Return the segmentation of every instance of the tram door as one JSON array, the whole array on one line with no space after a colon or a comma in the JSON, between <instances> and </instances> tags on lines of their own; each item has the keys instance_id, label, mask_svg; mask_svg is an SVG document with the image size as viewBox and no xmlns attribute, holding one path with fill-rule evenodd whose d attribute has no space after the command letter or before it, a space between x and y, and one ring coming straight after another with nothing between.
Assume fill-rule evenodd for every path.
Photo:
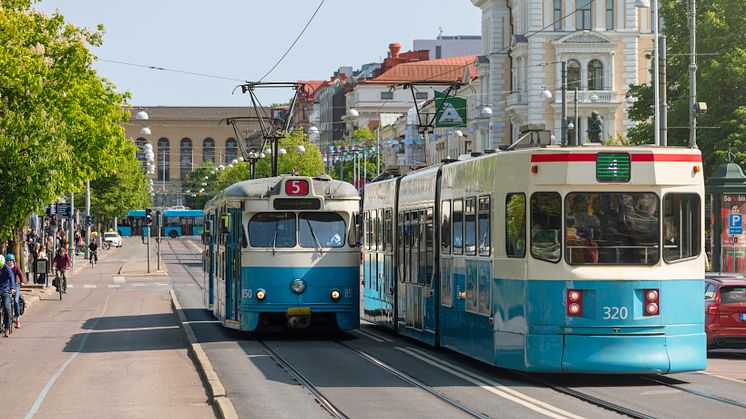
<instances>
[{"instance_id":1,"label":"tram door","mask_svg":"<svg viewBox=\"0 0 746 419\"><path fill-rule=\"evenodd\" d=\"M216 258L214 253L215 249L213 228L215 223L213 214L206 215L205 228L203 235L204 258L203 263L203 270L207 281L206 286L207 291L205 304L208 308L212 308L214 303L215 274L215 262Z\"/></svg>"},{"instance_id":2,"label":"tram door","mask_svg":"<svg viewBox=\"0 0 746 419\"><path fill-rule=\"evenodd\" d=\"M240 208L227 208L227 236L225 254L225 280L226 302L226 320L240 321L239 315L240 311L241 279L241 246L243 239L242 218Z\"/></svg>"}]
</instances>

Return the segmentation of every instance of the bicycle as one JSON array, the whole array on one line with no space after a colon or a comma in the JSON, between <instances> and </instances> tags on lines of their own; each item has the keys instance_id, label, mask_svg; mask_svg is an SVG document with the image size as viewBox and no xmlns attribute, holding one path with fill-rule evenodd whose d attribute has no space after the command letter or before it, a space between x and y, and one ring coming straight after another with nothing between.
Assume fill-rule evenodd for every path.
<instances>
[{"instance_id":1,"label":"bicycle","mask_svg":"<svg viewBox=\"0 0 746 419\"><path fill-rule=\"evenodd\" d=\"M90 251L89 262L90 260L91 268L94 268L97 262L97 252L93 251Z\"/></svg>"},{"instance_id":2,"label":"bicycle","mask_svg":"<svg viewBox=\"0 0 746 419\"><path fill-rule=\"evenodd\" d=\"M55 279L53 285L56 285L59 295L60 302L62 299L63 293L67 292L66 291L66 287L67 283L66 279L66 275L64 271L57 269L55 271Z\"/></svg>"},{"instance_id":3,"label":"bicycle","mask_svg":"<svg viewBox=\"0 0 746 419\"><path fill-rule=\"evenodd\" d=\"M8 326L7 333L8 336L4 336L9 338L9 335L13 333L16 317L15 319L14 312L14 304L13 291L9 292L10 304L10 325ZM4 321L4 307L0 305L0 327ZM2 328L2 332L6 332L5 328ZM5 333L2 334L5 335Z\"/></svg>"},{"instance_id":4,"label":"bicycle","mask_svg":"<svg viewBox=\"0 0 746 419\"><path fill-rule=\"evenodd\" d=\"M106 241L102 241L101 246L102 250L107 251L110 249L111 245L110 243Z\"/></svg>"}]
</instances>

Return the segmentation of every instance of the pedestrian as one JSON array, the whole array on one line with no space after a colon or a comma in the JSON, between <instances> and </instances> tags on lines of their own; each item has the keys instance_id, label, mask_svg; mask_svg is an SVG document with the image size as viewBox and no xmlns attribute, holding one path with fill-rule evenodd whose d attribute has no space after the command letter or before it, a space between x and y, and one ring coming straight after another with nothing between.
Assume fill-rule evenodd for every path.
<instances>
[{"instance_id":1,"label":"pedestrian","mask_svg":"<svg viewBox=\"0 0 746 419\"><path fill-rule=\"evenodd\" d=\"M15 318L15 327L20 329L20 295L21 285L26 283L26 276L18 266L14 253L8 253L5 258L7 263L11 270L14 276L15 284L13 297L14 305L13 309Z\"/></svg>"},{"instance_id":2,"label":"pedestrian","mask_svg":"<svg viewBox=\"0 0 746 419\"><path fill-rule=\"evenodd\" d=\"M52 266L55 271L60 273L59 276L55 274L55 279L53 285L59 289L62 284L59 283L58 278L62 278L66 286L66 271L70 268L71 264L70 258L68 254L66 253L64 248L57 249L57 254L53 261ZM65 293L66 291L65 287L63 287L62 292Z\"/></svg>"},{"instance_id":3,"label":"pedestrian","mask_svg":"<svg viewBox=\"0 0 746 419\"><path fill-rule=\"evenodd\" d=\"M48 260L47 248L44 246L39 246L37 253L36 261L44 261L44 265L46 266L42 272L36 272L38 275L36 279L36 284L46 284L47 280L48 264L49 258ZM35 267L39 265L35 261Z\"/></svg>"},{"instance_id":4,"label":"pedestrian","mask_svg":"<svg viewBox=\"0 0 746 419\"><path fill-rule=\"evenodd\" d=\"M12 292L15 288L15 282L13 273L9 266L6 265L4 256L0 255L0 296L3 309L3 317L2 321L3 325L3 336L8 338L11 325L11 302L10 298Z\"/></svg>"}]
</instances>

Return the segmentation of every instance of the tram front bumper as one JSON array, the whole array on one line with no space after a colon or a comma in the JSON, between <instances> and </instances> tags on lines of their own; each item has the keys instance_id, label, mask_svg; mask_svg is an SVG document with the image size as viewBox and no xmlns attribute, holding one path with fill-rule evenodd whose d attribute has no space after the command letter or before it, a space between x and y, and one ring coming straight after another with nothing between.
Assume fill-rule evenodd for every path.
<instances>
[{"instance_id":1,"label":"tram front bumper","mask_svg":"<svg viewBox=\"0 0 746 419\"><path fill-rule=\"evenodd\" d=\"M562 373L625 374L654 373L671 373L687 371L701 370L706 367L706 336L703 332L698 334L673 335L564 335L562 363Z\"/></svg>"}]
</instances>

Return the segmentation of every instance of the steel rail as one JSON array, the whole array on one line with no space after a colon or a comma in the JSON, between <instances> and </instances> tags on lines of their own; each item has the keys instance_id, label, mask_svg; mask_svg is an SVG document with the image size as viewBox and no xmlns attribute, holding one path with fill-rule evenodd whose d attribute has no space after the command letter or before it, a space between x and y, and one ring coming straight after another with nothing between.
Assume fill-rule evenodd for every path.
<instances>
[{"instance_id":1,"label":"steel rail","mask_svg":"<svg viewBox=\"0 0 746 419\"><path fill-rule=\"evenodd\" d=\"M738 401L719 396L690 389L665 381L667 378L660 376L653 377L649 376L640 376L641 379L681 391L694 395L716 401L732 405L738 407L746 409L746 404Z\"/></svg>"},{"instance_id":2,"label":"steel rail","mask_svg":"<svg viewBox=\"0 0 746 419\"><path fill-rule=\"evenodd\" d=\"M200 289L204 290L203 286L194 276L191 272L188 266L184 264L179 256L181 254L183 255L184 253L177 253L174 248L172 244L170 239L167 241L168 245L172 252L172 253L179 265L189 276ZM190 249L187 248L187 246L180 242L186 251L190 252ZM186 253L188 255L196 255L193 253ZM164 265L166 262L164 259L163 261ZM160 239L163 241L163 238Z\"/></svg>"},{"instance_id":3,"label":"steel rail","mask_svg":"<svg viewBox=\"0 0 746 419\"><path fill-rule=\"evenodd\" d=\"M255 337L255 341L262 345L266 352L300 384L310 392L321 406L323 408L335 418L346 419L349 418L327 398L302 374L290 364L287 360L274 350L267 344L261 340Z\"/></svg>"},{"instance_id":4,"label":"steel rail","mask_svg":"<svg viewBox=\"0 0 746 419\"><path fill-rule=\"evenodd\" d=\"M393 375L412 385L425 391L439 399L473 417L483 419L488 419L489 416L473 410L461 403L438 391L388 364L359 349L350 346L338 340L334 340L334 342L348 349L369 362L379 367Z\"/></svg>"}]
</instances>

